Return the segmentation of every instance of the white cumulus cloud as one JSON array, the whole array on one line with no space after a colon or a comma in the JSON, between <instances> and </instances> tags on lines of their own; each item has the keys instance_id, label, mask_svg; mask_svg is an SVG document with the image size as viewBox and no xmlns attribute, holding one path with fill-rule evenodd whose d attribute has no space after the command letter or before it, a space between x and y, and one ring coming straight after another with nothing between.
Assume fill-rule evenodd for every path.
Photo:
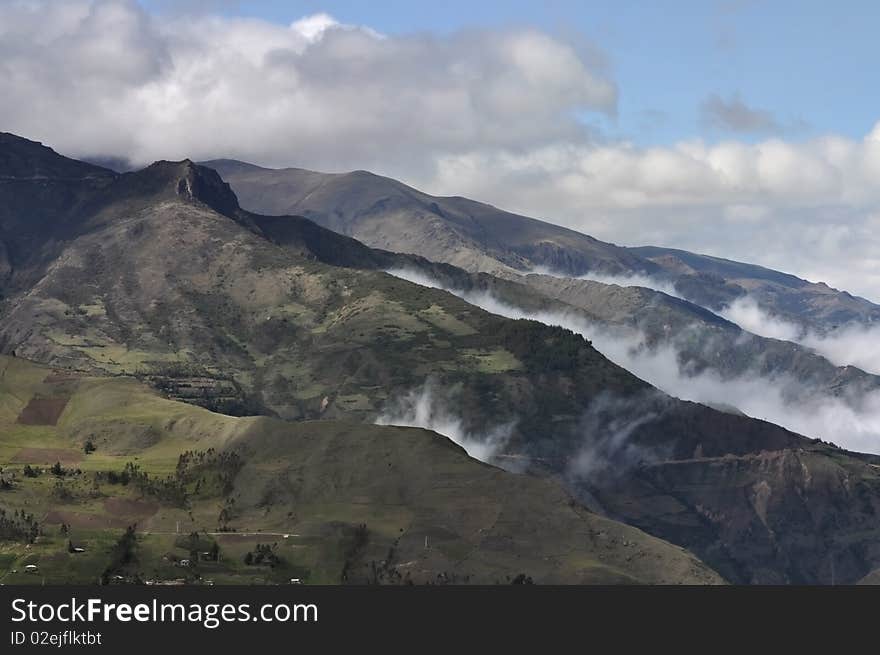
<instances>
[{"instance_id":1,"label":"white cumulus cloud","mask_svg":"<svg viewBox=\"0 0 880 655\"><path fill-rule=\"evenodd\" d=\"M368 26L344 24L322 12L283 24L204 11L193 15L148 13L133 0L30 0L0 3L0 111L1 129L38 139L72 156L122 156L141 164L157 159L233 157L271 166L298 166L323 170L371 169L438 194L466 195L624 244L675 246L782 269L880 300L880 122L861 139L829 134L801 141L769 136L757 142L688 140L654 148L605 139L591 127L590 115L617 116L618 88L602 61L615 55L598 53L588 44L530 28L465 30L446 34L380 34ZM746 132L773 122L772 108L756 110L735 97L722 96L709 107Z\"/></svg>"}]
</instances>

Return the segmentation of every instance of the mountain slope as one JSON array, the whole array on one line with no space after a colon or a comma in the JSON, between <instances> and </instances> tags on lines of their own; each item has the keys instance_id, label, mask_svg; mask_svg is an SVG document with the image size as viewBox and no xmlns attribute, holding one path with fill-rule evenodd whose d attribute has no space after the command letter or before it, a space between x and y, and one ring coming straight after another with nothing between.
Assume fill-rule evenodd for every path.
<instances>
[{"instance_id":1,"label":"mountain slope","mask_svg":"<svg viewBox=\"0 0 880 655\"><path fill-rule=\"evenodd\" d=\"M137 521L136 560L111 572L132 579L187 579L241 584L285 581L293 575L311 583L406 582L504 583L523 573L538 583L582 583L701 584L721 582L717 575L685 551L631 528L581 509L553 482L508 473L475 461L444 437L422 430L331 422L285 423L265 418L235 419L162 398L130 378L93 378L40 367L19 359L0 356L0 477L8 483L0 498L6 518L23 510L34 517L39 534L34 545L2 533L0 575L7 582L36 582L37 577L11 571L33 563L47 582L92 582L113 564L107 545L128 525ZM243 564L245 552L268 540L280 562L271 567ZM186 542L194 531L206 551L215 542L223 555L219 562L191 556ZM122 472L135 461L131 481L113 483L107 471ZM53 476L47 467L61 461L67 472ZM36 410L51 398L57 408L52 414ZM191 558L194 566L176 567L167 560ZM23 474L24 466L46 469L34 478ZM69 553L68 542L84 549L83 553ZM13 533L15 527L0 520L2 529ZM67 533L58 538L60 524L68 525ZM96 450L83 454L87 440Z\"/></svg>"},{"instance_id":2,"label":"mountain slope","mask_svg":"<svg viewBox=\"0 0 880 655\"><path fill-rule=\"evenodd\" d=\"M598 268L615 274L633 270L648 273L661 269L619 248L573 231L500 210L492 206L459 197L432 197L394 180L363 171L341 174L325 174L299 169L272 170L229 160L215 160L203 164L216 170L232 186L244 207L261 213L302 215L334 231L354 237L372 247L419 255L433 261L450 263L466 269L492 272L527 270L537 264L556 267L561 270Z\"/></svg>"},{"instance_id":3,"label":"mountain slope","mask_svg":"<svg viewBox=\"0 0 880 655\"><path fill-rule=\"evenodd\" d=\"M659 266L667 278L673 280L678 291L693 302L719 311L746 293L773 316L822 333L850 323L871 324L880 321L880 306L846 292L836 290L821 282L815 283L763 267L668 248L639 247L626 249Z\"/></svg>"},{"instance_id":4,"label":"mountain slope","mask_svg":"<svg viewBox=\"0 0 880 655\"><path fill-rule=\"evenodd\" d=\"M115 174L105 169L61 156L41 144L11 134L0 132L0 284L7 283L14 269L24 272L32 259L41 257L64 237L67 221L91 195L102 189L114 179Z\"/></svg>"},{"instance_id":5,"label":"mountain slope","mask_svg":"<svg viewBox=\"0 0 880 655\"><path fill-rule=\"evenodd\" d=\"M673 286L684 298L717 311L739 298L751 294L769 314L823 332L844 324L880 322L880 306L843 292L760 267L664 248L622 248L552 224L520 216L464 198L433 197L391 179L361 171L329 175L301 169L267 169L231 160L217 160L206 163L228 181L247 209L266 213L303 215L335 231L355 237L370 246L420 255L434 261L451 263L471 271L505 274L543 268L574 277L588 273L650 276Z\"/></svg>"},{"instance_id":6,"label":"mountain slope","mask_svg":"<svg viewBox=\"0 0 880 655\"><path fill-rule=\"evenodd\" d=\"M792 342L755 335L693 303L645 287L609 285L588 280L564 279L532 274L521 278L523 283L549 297L554 298L589 312L596 324L611 329L629 329L650 348L666 345L673 346L681 363L693 376L709 370L728 380L746 376L792 382L791 397L805 403L811 395L827 395L857 401L866 394L880 389L880 376L872 375L853 366L838 367L808 348Z\"/></svg>"},{"instance_id":7,"label":"mountain slope","mask_svg":"<svg viewBox=\"0 0 880 655\"><path fill-rule=\"evenodd\" d=\"M449 290L475 304L508 316L536 317L543 321L565 326L588 335L602 352L639 375L644 374L637 367L657 368L652 362L668 355L670 360L662 370L653 371L659 376L672 379L676 386L666 391L706 402L734 406L734 400L728 395L718 399L683 393L681 385L688 386L692 393L700 384L700 375L709 375L713 380L742 384L764 381L781 392L780 403L803 407L819 400L837 402L858 414L880 388L880 378L852 366L838 367L808 348L791 342L757 336L697 305L648 288L534 274L505 279L412 258L391 271L396 275ZM646 373L646 379L663 388L663 379L653 379ZM783 417L773 420L785 424Z\"/></svg>"}]
</instances>

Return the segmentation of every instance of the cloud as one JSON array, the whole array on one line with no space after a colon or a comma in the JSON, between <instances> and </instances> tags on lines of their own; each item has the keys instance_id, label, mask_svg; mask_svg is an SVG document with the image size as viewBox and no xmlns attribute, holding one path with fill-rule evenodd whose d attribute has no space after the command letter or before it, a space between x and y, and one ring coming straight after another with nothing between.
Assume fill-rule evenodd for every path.
<instances>
[{"instance_id":1,"label":"cloud","mask_svg":"<svg viewBox=\"0 0 880 655\"><path fill-rule=\"evenodd\" d=\"M656 420L662 415L665 403L656 390L650 390L630 398L621 398L604 392L593 400L583 413L578 429L583 438L582 445L568 463L566 475L581 480L588 480L596 485L609 478L622 476L625 472L645 462L657 460L662 454L634 443L630 438L639 428Z\"/></svg>"},{"instance_id":2,"label":"cloud","mask_svg":"<svg viewBox=\"0 0 880 655\"><path fill-rule=\"evenodd\" d=\"M697 140L662 147L642 148L626 143L597 144L549 143L525 151L482 149L441 157L427 188L441 194L460 194L500 204L507 209L553 221L609 241L635 245L650 244L680 248L781 269L880 301L880 123L861 141L827 135L796 144L773 138L751 144L729 141L712 144Z\"/></svg>"},{"instance_id":3,"label":"cloud","mask_svg":"<svg viewBox=\"0 0 880 655\"><path fill-rule=\"evenodd\" d=\"M510 439L515 423L510 423L497 426L484 433L474 433L467 430L461 417L455 409L457 404L451 394L443 389L435 380L429 379L420 387L392 400L374 423L381 425L393 425L424 428L447 437L466 450L470 456L484 462L495 463L495 457Z\"/></svg>"},{"instance_id":4,"label":"cloud","mask_svg":"<svg viewBox=\"0 0 880 655\"><path fill-rule=\"evenodd\" d=\"M804 345L813 349L837 365L852 365L880 376L880 326L868 326L856 324L850 324L838 328L824 335L820 335L809 332L801 338L800 342Z\"/></svg>"},{"instance_id":5,"label":"cloud","mask_svg":"<svg viewBox=\"0 0 880 655\"><path fill-rule=\"evenodd\" d=\"M787 321L771 316L760 307L755 299L749 296L739 298L717 313L728 320L738 325L745 330L762 337L788 341L799 342L803 330L799 326Z\"/></svg>"},{"instance_id":6,"label":"cloud","mask_svg":"<svg viewBox=\"0 0 880 655\"><path fill-rule=\"evenodd\" d=\"M716 94L710 94L703 103L701 107L701 116L704 123L712 128L735 133L749 134L758 133L773 133L782 131L782 127L771 112L761 109L752 108L745 104L737 93L726 100Z\"/></svg>"},{"instance_id":7,"label":"cloud","mask_svg":"<svg viewBox=\"0 0 880 655\"><path fill-rule=\"evenodd\" d=\"M588 138L575 112L615 112L616 86L576 46L533 29L459 32L448 36L414 35L384 36L366 26L344 25L325 13L306 16L287 25L201 12L186 16L147 13L132 0L75 0L63 3L38 1L0 5L0 94L15 101L0 104L0 121L5 129L41 140L66 153L79 156L115 155L143 164L159 158L231 156L271 165L299 164L317 168L366 168L428 170L435 155L477 146L528 149L548 138L577 141Z\"/></svg>"},{"instance_id":8,"label":"cloud","mask_svg":"<svg viewBox=\"0 0 880 655\"><path fill-rule=\"evenodd\" d=\"M543 311L528 312L499 300L487 292L472 293L454 289L445 289L467 301L492 313L514 319L529 319L568 329L587 338L596 349L609 359L655 387L675 397L721 408L735 409L755 418L763 419L809 437L822 439L853 450L880 454L880 391L866 393L857 398L827 395L806 387L799 380L783 375L769 377L750 372L733 378L725 378L710 369L695 374L672 342L649 348L647 338L639 330L607 329L587 321L581 314ZM445 288L425 275L406 270L395 270L388 273L410 281L438 288ZM608 444L619 445L620 441L612 439Z\"/></svg>"},{"instance_id":9,"label":"cloud","mask_svg":"<svg viewBox=\"0 0 880 655\"><path fill-rule=\"evenodd\" d=\"M758 304L752 296L745 296L736 300L718 313L748 331L761 336L794 342L810 348L838 366L855 366L873 374L880 375L880 325L846 324L838 327L826 333L818 333L772 315Z\"/></svg>"},{"instance_id":10,"label":"cloud","mask_svg":"<svg viewBox=\"0 0 880 655\"><path fill-rule=\"evenodd\" d=\"M538 274L561 278L566 278L598 282L607 285L615 285L623 287L643 287L657 291L682 300L682 296L678 293L673 284L646 275L635 273L627 275L609 275L592 272L573 278L569 275L551 270L545 267L535 267L529 272Z\"/></svg>"},{"instance_id":11,"label":"cloud","mask_svg":"<svg viewBox=\"0 0 880 655\"><path fill-rule=\"evenodd\" d=\"M782 269L880 300L880 123L861 140L829 134L798 142L768 136L756 143L688 141L652 148L601 138L589 113L616 116L618 89L594 47L532 29L490 29L431 34L380 35L368 26L344 25L325 13L301 18L288 25L210 12L224 3L196 2L186 6L206 9L183 17L176 13L149 14L132 0L29 1L0 3L0 94L15 101L0 103L0 125L75 156L117 156L142 164L157 159L233 157L271 166L298 166L322 170L372 169L437 194L466 195L620 243L679 247ZM735 98L710 103L733 127L755 127L774 122Z\"/></svg>"}]
</instances>

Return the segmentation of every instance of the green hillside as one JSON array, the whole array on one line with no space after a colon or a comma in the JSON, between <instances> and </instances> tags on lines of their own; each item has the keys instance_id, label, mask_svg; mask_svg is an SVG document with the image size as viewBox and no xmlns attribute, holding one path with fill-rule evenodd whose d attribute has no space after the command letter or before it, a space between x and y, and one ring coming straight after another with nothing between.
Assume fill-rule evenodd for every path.
<instances>
[{"instance_id":1,"label":"green hillside","mask_svg":"<svg viewBox=\"0 0 880 655\"><path fill-rule=\"evenodd\" d=\"M522 574L537 583L714 583L720 578L684 550L582 509L552 481L508 473L473 460L446 438L424 430L325 421L288 423L266 418L233 418L162 398L132 378L95 378L37 366L16 358L0 357L0 509L0 577L4 583L78 583L134 581L249 584L284 583L295 577L307 583L507 583ZM126 528L136 526L127 540Z\"/></svg>"}]
</instances>

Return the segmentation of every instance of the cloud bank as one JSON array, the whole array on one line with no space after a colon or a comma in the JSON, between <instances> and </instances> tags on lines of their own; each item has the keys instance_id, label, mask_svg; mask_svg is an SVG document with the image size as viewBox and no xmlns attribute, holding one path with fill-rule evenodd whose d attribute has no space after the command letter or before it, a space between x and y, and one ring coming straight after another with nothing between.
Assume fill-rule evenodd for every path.
<instances>
[{"instance_id":1,"label":"cloud bank","mask_svg":"<svg viewBox=\"0 0 880 655\"><path fill-rule=\"evenodd\" d=\"M880 325L848 324L823 334L816 332L774 316L759 306L756 300L750 296L745 296L735 301L723 310L718 313L748 331L761 336L794 342L810 348L838 366L855 366L867 372L880 375Z\"/></svg>"},{"instance_id":2,"label":"cloud bank","mask_svg":"<svg viewBox=\"0 0 880 655\"><path fill-rule=\"evenodd\" d=\"M568 279L574 279L597 282L608 285L615 285L625 287L633 286L646 288L661 292L676 298L683 299L671 283L646 275L635 273L623 275L613 275L591 272L575 277L544 266L535 266L528 273Z\"/></svg>"},{"instance_id":3,"label":"cloud bank","mask_svg":"<svg viewBox=\"0 0 880 655\"><path fill-rule=\"evenodd\" d=\"M514 319L529 319L568 329L587 338L596 349L610 360L666 393L679 398L709 405L724 410L735 409L755 418L766 420L806 436L822 439L853 450L880 454L880 391L866 394L856 399L820 394L788 376L765 377L748 374L726 380L711 370L695 374L683 363L674 345L668 343L650 349L640 331L607 330L589 322L579 314L554 312L528 312L499 300L487 292L468 292L445 288L434 280L420 273L407 270L393 270L388 273L418 284L444 289L489 312Z\"/></svg>"},{"instance_id":4,"label":"cloud bank","mask_svg":"<svg viewBox=\"0 0 880 655\"><path fill-rule=\"evenodd\" d=\"M148 14L132 0L30 0L0 3L0 95L13 101L0 103L0 126L77 156L122 156L142 164L156 159L232 157L272 166L295 166L327 170L372 169L437 194L466 195L621 243L672 246L758 263L880 300L880 122L859 140L830 134L802 142L769 137L757 142L691 140L656 148L605 139L593 126L598 115L613 120L618 110L618 88L603 60L614 58L585 43L532 29L487 29L446 34L382 35L367 26L345 25L322 13L285 24L202 13L192 16ZM737 133L779 122L768 113L720 96L708 109Z\"/></svg>"},{"instance_id":5,"label":"cloud bank","mask_svg":"<svg viewBox=\"0 0 880 655\"><path fill-rule=\"evenodd\" d=\"M0 93L17 101L0 105L0 122L8 129L43 140L62 151L77 155L123 155L142 165L159 158L231 156L274 165L298 164L331 169L357 167L429 170L436 154L460 152L475 145L528 150L544 140L583 140L582 126L570 111L615 112L617 92L613 83L574 46L535 30L472 31L437 38L428 34L386 37L365 26L346 25L325 14L310 15L288 25L200 13L188 17L149 15L132 0L77 0L62 2L36 1L0 5Z\"/></svg>"}]
</instances>

